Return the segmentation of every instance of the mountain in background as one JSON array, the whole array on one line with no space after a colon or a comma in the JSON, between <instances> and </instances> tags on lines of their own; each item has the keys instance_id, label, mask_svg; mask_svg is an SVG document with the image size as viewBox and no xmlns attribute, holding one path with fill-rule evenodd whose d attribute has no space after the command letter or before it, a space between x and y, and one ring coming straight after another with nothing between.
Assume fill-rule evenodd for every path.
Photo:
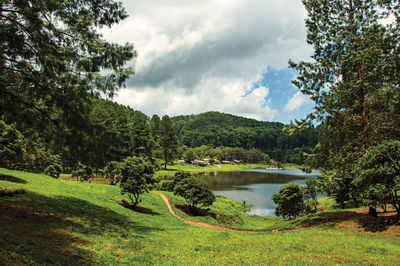
<instances>
[{"instance_id":1,"label":"mountain in background","mask_svg":"<svg viewBox=\"0 0 400 266\"><path fill-rule=\"evenodd\" d=\"M174 128L180 142L189 147L198 147L204 145L211 145L215 147L223 146L226 147L239 147L247 149L256 149L268 154L273 158L282 162L287 162L302 163L304 160L303 155L304 151L308 151L316 145L317 141L317 133L315 129L310 130L301 136L289 136L283 129L285 125L279 122L266 122L218 112L207 112L196 115L183 115L170 118L174 124Z\"/></svg>"}]
</instances>

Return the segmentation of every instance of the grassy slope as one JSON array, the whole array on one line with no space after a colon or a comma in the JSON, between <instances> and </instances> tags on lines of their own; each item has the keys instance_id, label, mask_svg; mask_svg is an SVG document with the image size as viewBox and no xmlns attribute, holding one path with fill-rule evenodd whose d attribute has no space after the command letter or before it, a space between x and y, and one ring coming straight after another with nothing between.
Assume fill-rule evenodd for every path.
<instances>
[{"instance_id":1,"label":"grassy slope","mask_svg":"<svg viewBox=\"0 0 400 266\"><path fill-rule=\"evenodd\" d=\"M314 263L318 264L359 263L395 265L400 263L399 226L393 226L381 233L365 233L338 227L337 223L326 223L317 227L276 233L248 234L218 231L188 226L171 215L157 193L144 194L142 206L153 214L134 212L115 203L115 198L121 198L118 187L106 185L81 183L63 180L56 180L46 176L8 170L0 168L0 174L10 175L19 178L12 182L0 180L0 186L12 189L23 188L27 190L26 194L9 197L0 197L0 264L71 264L85 263L114 265L119 264L261 264L269 263L290 264ZM278 218L258 218L243 216L243 223L238 227L259 229L287 226L301 222L305 218L281 224ZM219 198L212 211L217 212L223 211L230 215L236 215L240 206ZM193 219L213 219L207 217Z\"/></svg>"}]
</instances>

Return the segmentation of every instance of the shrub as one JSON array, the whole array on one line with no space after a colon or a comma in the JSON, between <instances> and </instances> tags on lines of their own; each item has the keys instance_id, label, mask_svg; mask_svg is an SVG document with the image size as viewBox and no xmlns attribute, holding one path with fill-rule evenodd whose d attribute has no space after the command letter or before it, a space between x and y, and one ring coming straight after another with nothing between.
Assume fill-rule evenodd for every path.
<instances>
[{"instance_id":1,"label":"shrub","mask_svg":"<svg viewBox=\"0 0 400 266\"><path fill-rule=\"evenodd\" d=\"M105 177L109 180L111 185L115 185L118 182L117 177L118 176L120 163L116 161L110 161L112 162L108 162L105 167L104 170Z\"/></svg>"},{"instance_id":2,"label":"shrub","mask_svg":"<svg viewBox=\"0 0 400 266\"><path fill-rule=\"evenodd\" d=\"M63 168L60 163L55 163L46 167L44 171L45 174L50 176L54 178L58 178L63 170Z\"/></svg>"},{"instance_id":3,"label":"shrub","mask_svg":"<svg viewBox=\"0 0 400 266\"><path fill-rule=\"evenodd\" d=\"M189 207L192 212L196 211L198 206L208 206L212 205L215 200L215 196L207 185L199 180L192 176L188 177L182 179L179 183L177 183L174 189L174 195L178 195L183 197L186 201Z\"/></svg>"},{"instance_id":4,"label":"shrub","mask_svg":"<svg viewBox=\"0 0 400 266\"><path fill-rule=\"evenodd\" d=\"M290 183L281 187L280 191L273 194L272 199L277 205L275 209L275 214L284 218L294 219L305 210L305 202L304 204L305 198L304 193L302 187L298 184Z\"/></svg>"},{"instance_id":5,"label":"shrub","mask_svg":"<svg viewBox=\"0 0 400 266\"><path fill-rule=\"evenodd\" d=\"M24 138L20 132L16 128L15 124L8 125L2 120L0 120L0 167L4 167L11 168L16 165L19 164L25 151L25 145Z\"/></svg>"},{"instance_id":6,"label":"shrub","mask_svg":"<svg viewBox=\"0 0 400 266\"><path fill-rule=\"evenodd\" d=\"M389 203L396 209L398 217L400 218L400 141L396 140L394 141L386 141L378 145L370 147L367 151L358 161L358 165L357 169L358 175L354 181L354 185L360 188L362 192L362 197L363 201L367 206L375 208L383 204Z\"/></svg>"},{"instance_id":7,"label":"shrub","mask_svg":"<svg viewBox=\"0 0 400 266\"><path fill-rule=\"evenodd\" d=\"M89 166L86 165L79 162L76 168L71 173L71 174L73 178L76 177L80 182L87 181L91 178L93 177L93 169Z\"/></svg>"},{"instance_id":8,"label":"shrub","mask_svg":"<svg viewBox=\"0 0 400 266\"><path fill-rule=\"evenodd\" d=\"M127 194L131 201L134 208L140 201L141 203L140 196L145 192L149 192L153 187L155 180L153 177L154 171L154 167L149 161L142 158L133 156L134 157L127 157L120 165L120 169L117 177L120 182L121 194Z\"/></svg>"}]
</instances>

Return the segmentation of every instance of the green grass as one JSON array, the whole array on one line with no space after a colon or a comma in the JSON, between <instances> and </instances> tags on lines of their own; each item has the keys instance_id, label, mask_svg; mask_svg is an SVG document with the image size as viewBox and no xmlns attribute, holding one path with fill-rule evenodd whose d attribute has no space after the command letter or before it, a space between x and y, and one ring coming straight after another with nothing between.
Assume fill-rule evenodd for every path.
<instances>
[{"instance_id":1,"label":"green grass","mask_svg":"<svg viewBox=\"0 0 400 266\"><path fill-rule=\"evenodd\" d=\"M65 265L88 264L114 265L119 264L150 265L158 264L177 265L288 264L318 264L322 265L345 264L370 264L399 265L400 233L399 225L388 226L384 231L375 233L362 231L360 227L355 230L344 227L352 224L358 226L357 220L352 220L322 223L318 226L297 230L284 231L276 233L248 234L213 230L189 226L171 215L159 195L153 192L143 196L142 206L153 214L135 212L116 204L115 199L122 198L118 187L109 185L81 183L74 181L58 180L42 175L8 170L0 168L0 174L13 176L19 179L5 181L0 179L0 186L11 189L24 188L28 193L7 197L0 197L0 263L5 265L26 264L38 265L59 264ZM319 220L336 215L334 210L289 221L278 218L254 217L240 214L241 205L218 197L216 204L209 210L217 215L240 216L243 221L232 224L223 220L217 220L209 216L187 218L246 229L259 230L279 228L287 228L302 224L311 219ZM183 200L170 195L171 201L178 202ZM179 210L179 215L185 215Z\"/></svg>"},{"instance_id":2,"label":"green grass","mask_svg":"<svg viewBox=\"0 0 400 266\"><path fill-rule=\"evenodd\" d=\"M189 164L182 164L176 163L178 164L169 165L167 166L167 170L162 169L156 172L155 176L157 177L162 176L171 176L175 174L176 172L181 171L188 171L192 173L212 172L229 171L237 171L247 169L252 169L265 166L266 165L256 164L247 164L231 165L219 164L202 167L203 166L197 166Z\"/></svg>"}]
</instances>

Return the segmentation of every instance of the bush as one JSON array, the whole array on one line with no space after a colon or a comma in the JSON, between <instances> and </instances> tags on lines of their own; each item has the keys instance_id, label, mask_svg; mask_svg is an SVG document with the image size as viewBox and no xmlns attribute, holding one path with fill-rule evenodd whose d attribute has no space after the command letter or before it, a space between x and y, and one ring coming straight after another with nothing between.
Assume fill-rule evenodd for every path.
<instances>
[{"instance_id":1,"label":"bush","mask_svg":"<svg viewBox=\"0 0 400 266\"><path fill-rule=\"evenodd\" d=\"M192 176L184 178L177 183L174 189L174 195L178 195L183 197L186 201L191 211L195 212L198 206L208 206L212 205L215 200L215 196L210 189L206 184L197 179Z\"/></svg>"},{"instance_id":2,"label":"bush","mask_svg":"<svg viewBox=\"0 0 400 266\"><path fill-rule=\"evenodd\" d=\"M118 182L117 177L118 176L120 163L116 161L110 161L112 162L108 162L105 167L104 170L105 177L109 180L111 185L115 185Z\"/></svg>"},{"instance_id":3,"label":"bush","mask_svg":"<svg viewBox=\"0 0 400 266\"><path fill-rule=\"evenodd\" d=\"M0 120L0 167L12 168L16 165L20 164L23 155L25 151L25 145L24 138L20 132L16 128L15 124L8 125L2 120Z\"/></svg>"},{"instance_id":4,"label":"bush","mask_svg":"<svg viewBox=\"0 0 400 266\"><path fill-rule=\"evenodd\" d=\"M88 180L93 177L93 169L89 166L83 164L79 162L76 168L71 172L72 178L76 177L80 182L86 181L90 181Z\"/></svg>"},{"instance_id":5,"label":"bush","mask_svg":"<svg viewBox=\"0 0 400 266\"><path fill-rule=\"evenodd\" d=\"M61 162L61 156L52 154L51 152L47 151L48 152L44 152L45 156L44 161L44 173L54 178L58 178L61 173L63 170L63 168Z\"/></svg>"},{"instance_id":6,"label":"bush","mask_svg":"<svg viewBox=\"0 0 400 266\"><path fill-rule=\"evenodd\" d=\"M60 163L55 163L46 167L44 171L45 174L50 176L54 178L58 178L63 170L63 168Z\"/></svg>"},{"instance_id":7,"label":"bush","mask_svg":"<svg viewBox=\"0 0 400 266\"><path fill-rule=\"evenodd\" d=\"M140 201L141 203L140 196L145 192L149 192L153 187L155 180L153 177L154 171L154 167L149 161L142 158L133 156L134 157L127 157L120 165L120 169L117 177L120 182L121 194L127 194L131 201L134 208Z\"/></svg>"},{"instance_id":8,"label":"bush","mask_svg":"<svg viewBox=\"0 0 400 266\"><path fill-rule=\"evenodd\" d=\"M367 151L358 161L358 165L357 169L358 174L357 178L353 181L354 185L361 189L362 193L361 193L364 204L373 208L389 203L396 209L398 217L400 218L400 141L397 140L393 141L386 141L378 145L370 147Z\"/></svg>"},{"instance_id":9,"label":"bush","mask_svg":"<svg viewBox=\"0 0 400 266\"><path fill-rule=\"evenodd\" d=\"M275 209L275 214L284 218L294 219L305 210L305 196L302 187L298 184L290 183L281 187L279 192L273 194L272 199L277 205Z\"/></svg>"},{"instance_id":10,"label":"bush","mask_svg":"<svg viewBox=\"0 0 400 266\"><path fill-rule=\"evenodd\" d=\"M173 180L169 179L165 180L160 180L157 184L155 188L158 190L167 191L174 191L174 184Z\"/></svg>"}]
</instances>

